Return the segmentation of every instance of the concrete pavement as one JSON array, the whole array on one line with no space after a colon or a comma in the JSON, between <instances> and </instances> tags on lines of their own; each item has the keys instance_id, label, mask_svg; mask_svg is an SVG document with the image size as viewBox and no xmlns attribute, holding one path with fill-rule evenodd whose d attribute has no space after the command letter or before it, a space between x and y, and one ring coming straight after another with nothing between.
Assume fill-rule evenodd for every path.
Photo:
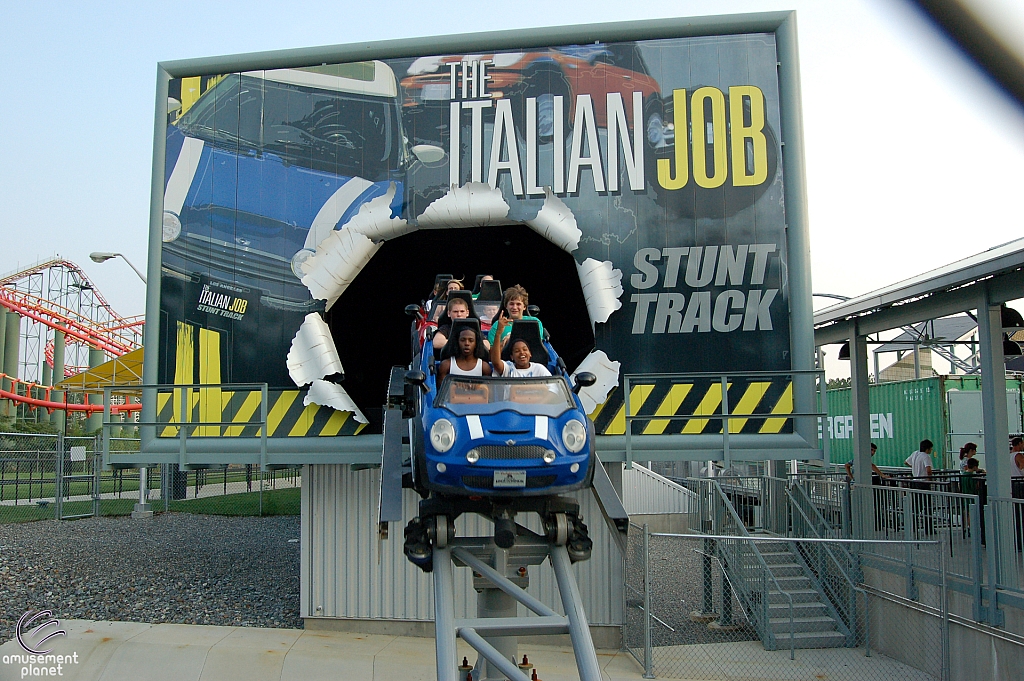
<instances>
[{"instance_id":1,"label":"concrete pavement","mask_svg":"<svg viewBox=\"0 0 1024 681\"><path fill-rule=\"evenodd\" d=\"M56 678L80 681L435 681L434 639L324 631L75 620L63 620L59 623L68 636L51 639L53 655L72 655L72 660L61 665L60 674L40 669L54 667L52 663L29 665L19 657L26 654L14 640L0 646L0 681L16 681L21 679ZM528 654L542 681L564 681L579 679L571 647L523 645L519 649ZM599 659L606 681L642 680L642 670L626 652L601 649ZM459 655L475 660L476 652L459 640Z\"/></svg>"}]
</instances>

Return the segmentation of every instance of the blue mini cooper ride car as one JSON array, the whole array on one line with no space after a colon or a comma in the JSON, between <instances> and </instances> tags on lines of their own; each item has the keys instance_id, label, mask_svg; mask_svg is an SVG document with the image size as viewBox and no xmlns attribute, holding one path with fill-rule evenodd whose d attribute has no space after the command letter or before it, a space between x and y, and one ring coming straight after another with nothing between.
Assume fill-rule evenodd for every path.
<instances>
[{"instance_id":1,"label":"blue mini cooper ride car","mask_svg":"<svg viewBox=\"0 0 1024 681\"><path fill-rule=\"evenodd\" d=\"M513 521L517 512L538 512L544 520L545 533L566 543L572 560L587 559L592 545L575 500L558 495L590 487L597 462L593 425L576 393L596 380L592 374L581 372L574 382L546 337L542 339L537 321L515 321L508 342L522 338L530 345L534 363L544 364L552 376L531 378L449 375L437 382L437 368L445 353L435 357L430 331L413 335L422 341L405 379L408 388L405 399L412 455L409 483L424 499L420 505L420 516L406 526L405 554L412 562L429 571L432 545L438 532L450 532L455 518L463 512L478 512L495 522L495 544L508 549L525 530ZM451 337L457 338L463 327L479 329L478 318L452 320ZM425 323L426 315L409 307L420 325Z\"/></svg>"}]
</instances>

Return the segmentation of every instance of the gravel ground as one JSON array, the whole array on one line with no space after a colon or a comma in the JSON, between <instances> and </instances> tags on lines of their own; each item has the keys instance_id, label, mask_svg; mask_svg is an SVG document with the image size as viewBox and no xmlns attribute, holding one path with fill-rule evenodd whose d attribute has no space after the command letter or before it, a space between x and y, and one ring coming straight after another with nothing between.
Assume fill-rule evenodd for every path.
<instances>
[{"instance_id":1,"label":"gravel ground","mask_svg":"<svg viewBox=\"0 0 1024 681\"><path fill-rule=\"evenodd\" d=\"M690 618L691 612L701 610L703 601L703 584L701 555L695 552L703 547L699 539L652 537L650 541L651 613L671 627L673 631L655 621L651 629L653 646L666 646L758 640L757 634L746 621L738 601L733 596L733 616L738 629L731 631L709 629L706 622L695 621ZM643 630L642 611L635 607L627 609L626 641L629 647L643 649ZM639 589L642 585L642 566L631 556L627 569L632 571L630 580ZM721 582L720 569L716 561L714 565L714 600L716 608L720 606ZM630 545L638 548L639 538L633 537L631 532Z\"/></svg>"},{"instance_id":2,"label":"gravel ground","mask_svg":"<svg viewBox=\"0 0 1024 681\"><path fill-rule=\"evenodd\" d=\"M170 513L158 515L148 522L123 518L94 518L62 522L47 521L0 525L0 643L11 639L16 621L27 609L52 609L57 618L297 628L303 627L299 609L299 516L265 517L228 517Z\"/></svg>"}]
</instances>

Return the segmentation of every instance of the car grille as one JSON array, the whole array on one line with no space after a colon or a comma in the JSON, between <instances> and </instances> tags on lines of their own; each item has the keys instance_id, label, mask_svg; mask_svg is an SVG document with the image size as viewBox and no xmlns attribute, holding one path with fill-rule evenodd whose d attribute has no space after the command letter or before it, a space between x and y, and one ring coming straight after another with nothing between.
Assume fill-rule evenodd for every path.
<instances>
[{"instance_id":1,"label":"car grille","mask_svg":"<svg viewBox=\"0 0 1024 681\"><path fill-rule=\"evenodd\" d=\"M462 484L467 487L481 489L493 489L493 476L476 476L468 475L462 477ZM553 484L557 480L557 475L539 475L533 476L527 475L526 489L547 487Z\"/></svg>"},{"instance_id":2,"label":"car grille","mask_svg":"<svg viewBox=\"0 0 1024 681\"><path fill-rule=\"evenodd\" d=\"M495 445L485 445L474 448L479 452L481 459L490 460L510 460L539 459L543 457L546 448L536 445L515 445L511 446Z\"/></svg>"},{"instance_id":3,"label":"car grille","mask_svg":"<svg viewBox=\"0 0 1024 681\"><path fill-rule=\"evenodd\" d=\"M182 259L185 273L196 271L206 272L214 279L237 280L244 285L260 288L270 288L272 294L283 294L302 302L309 299L309 291L290 270L290 260L278 255L243 247L196 234L184 234L178 240L162 245L165 254Z\"/></svg>"}]
</instances>

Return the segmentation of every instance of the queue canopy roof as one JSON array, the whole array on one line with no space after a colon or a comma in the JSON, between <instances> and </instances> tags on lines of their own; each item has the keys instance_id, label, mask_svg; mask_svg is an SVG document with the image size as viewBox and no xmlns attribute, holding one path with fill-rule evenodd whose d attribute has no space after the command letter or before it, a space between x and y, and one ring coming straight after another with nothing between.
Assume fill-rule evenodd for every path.
<instances>
[{"instance_id":1,"label":"queue canopy roof","mask_svg":"<svg viewBox=\"0 0 1024 681\"><path fill-rule=\"evenodd\" d=\"M870 313L882 308L905 303L923 297L969 285L987 278L1015 271L1024 266L1024 238L1021 238L882 288L814 312L815 327Z\"/></svg>"},{"instance_id":2,"label":"queue canopy roof","mask_svg":"<svg viewBox=\"0 0 1024 681\"><path fill-rule=\"evenodd\" d=\"M143 348L139 347L135 350L106 362L98 366L65 379L58 384L56 388L92 392L98 392L109 386L142 385Z\"/></svg>"}]
</instances>

